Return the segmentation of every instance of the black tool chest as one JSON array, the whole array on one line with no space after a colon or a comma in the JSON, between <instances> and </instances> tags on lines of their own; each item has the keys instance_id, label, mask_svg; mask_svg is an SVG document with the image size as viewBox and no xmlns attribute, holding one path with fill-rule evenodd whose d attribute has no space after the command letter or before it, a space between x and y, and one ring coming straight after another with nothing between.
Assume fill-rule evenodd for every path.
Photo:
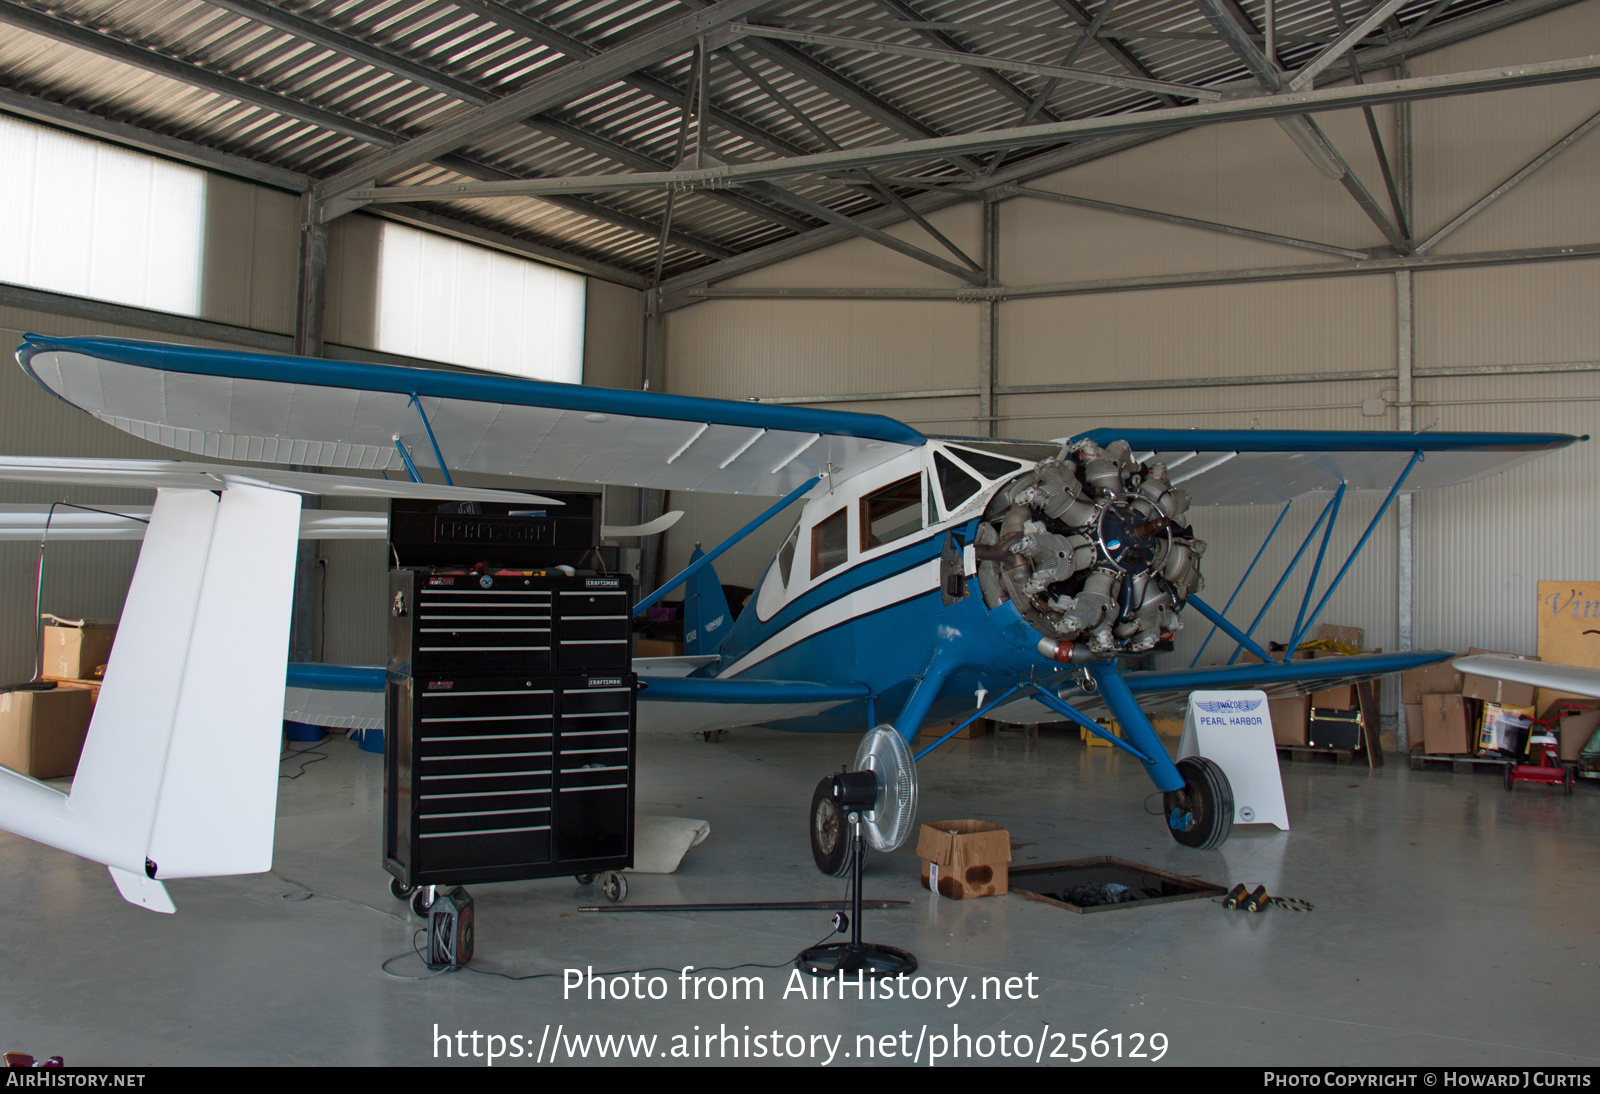
<instances>
[{"instance_id":1,"label":"black tool chest","mask_svg":"<svg viewBox=\"0 0 1600 1094\"><path fill-rule=\"evenodd\" d=\"M391 571L390 591L385 866L403 885L411 887L598 873L632 865L636 684L631 672L631 578L526 574L504 570L413 567Z\"/></svg>"}]
</instances>

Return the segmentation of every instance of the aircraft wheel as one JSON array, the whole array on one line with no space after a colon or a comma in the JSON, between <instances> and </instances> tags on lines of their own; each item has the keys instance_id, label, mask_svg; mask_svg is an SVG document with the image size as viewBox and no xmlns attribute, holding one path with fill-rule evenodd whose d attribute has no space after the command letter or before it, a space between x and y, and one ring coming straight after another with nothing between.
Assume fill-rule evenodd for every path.
<instances>
[{"instance_id":1,"label":"aircraft wheel","mask_svg":"<svg viewBox=\"0 0 1600 1094\"><path fill-rule=\"evenodd\" d=\"M1234 804L1230 785L1225 774L1216 763L1201 757L1188 757L1178 762L1177 766L1186 783L1183 789L1164 793L1164 808L1171 834L1176 841L1185 846L1198 849L1211 849L1221 845L1228 838L1233 820Z\"/></svg>"},{"instance_id":2,"label":"aircraft wheel","mask_svg":"<svg viewBox=\"0 0 1600 1094\"><path fill-rule=\"evenodd\" d=\"M1507 764L1503 766L1503 774L1505 789L1510 793L1514 788L1513 765Z\"/></svg>"},{"instance_id":3,"label":"aircraft wheel","mask_svg":"<svg viewBox=\"0 0 1600 1094\"><path fill-rule=\"evenodd\" d=\"M1575 769L1571 767L1565 768L1564 783L1564 789L1567 796L1573 795L1575 784Z\"/></svg>"},{"instance_id":4,"label":"aircraft wheel","mask_svg":"<svg viewBox=\"0 0 1600 1094\"><path fill-rule=\"evenodd\" d=\"M851 867L849 851L851 844L846 818L833 800L831 793L832 776L826 776L818 783L811 802L809 832L811 848L817 868L824 874L835 877L843 877L849 874Z\"/></svg>"},{"instance_id":5,"label":"aircraft wheel","mask_svg":"<svg viewBox=\"0 0 1600 1094\"><path fill-rule=\"evenodd\" d=\"M405 884L397 878L391 878L390 885L390 889L391 893L396 899L403 900L407 899L413 892L413 887Z\"/></svg>"}]
</instances>

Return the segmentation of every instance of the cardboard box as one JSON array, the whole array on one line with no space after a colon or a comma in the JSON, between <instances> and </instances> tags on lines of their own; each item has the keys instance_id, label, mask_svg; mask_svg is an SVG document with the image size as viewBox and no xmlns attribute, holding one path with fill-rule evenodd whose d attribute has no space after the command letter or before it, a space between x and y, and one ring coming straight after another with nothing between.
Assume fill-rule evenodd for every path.
<instances>
[{"instance_id":1,"label":"cardboard box","mask_svg":"<svg viewBox=\"0 0 1600 1094\"><path fill-rule=\"evenodd\" d=\"M1535 688L1530 685L1508 682L1469 674L1464 677L1461 693L1464 697L1505 705L1530 708L1535 706ZM1468 651L1468 655L1490 654L1500 656L1519 657L1523 655L1472 647ZM1525 658L1530 661L1539 658Z\"/></svg>"},{"instance_id":2,"label":"cardboard box","mask_svg":"<svg viewBox=\"0 0 1600 1094\"><path fill-rule=\"evenodd\" d=\"M1359 696L1356 684L1344 684L1313 693L1311 697L1311 708L1346 711L1359 709ZM1320 658L1342 656L1334 651L1315 651L1315 657ZM1381 653L1382 649L1368 650L1357 647L1359 653ZM1360 634L1359 630L1352 628L1342 628Z\"/></svg>"},{"instance_id":3,"label":"cardboard box","mask_svg":"<svg viewBox=\"0 0 1600 1094\"><path fill-rule=\"evenodd\" d=\"M1403 704L1404 724L1408 750L1420 752L1424 750L1425 744L1423 709L1420 702L1415 704Z\"/></svg>"},{"instance_id":4,"label":"cardboard box","mask_svg":"<svg viewBox=\"0 0 1600 1094\"><path fill-rule=\"evenodd\" d=\"M92 697L88 689L59 687L51 690L0 692L0 764L36 779L57 778L74 774L88 728L92 709Z\"/></svg>"},{"instance_id":5,"label":"cardboard box","mask_svg":"<svg viewBox=\"0 0 1600 1094\"><path fill-rule=\"evenodd\" d=\"M1561 716L1559 727L1560 757L1563 761L1578 761L1580 753L1590 738L1600 726L1600 708Z\"/></svg>"},{"instance_id":6,"label":"cardboard box","mask_svg":"<svg viewBox=\"0 0 1600 1094\"><path fill-rule=\"evenodd\" d=\"M1011 859L1009 832L999 825L977 820L953 820L922 824L916 851L922 861L921 878L923 886L943 896L960 899L1005 894L1009 889L1008 864Z\"/></svg>"},{"instance_id":7,"label":"cardboard box","mask_svg":"<svg viewBox=\"0 0 1600 1094\"><path fill-rule=\"evenodd\" d=\"M1463 675L1451 667L1455 655L1450 658L1401 673L1403 704L1421 706L1423 694L1461 694L1464 681ZM1420 713L1416 725L1420 727Z\"/></svg>"},{"instance_id":8,"label":"cardboard box","mask_svg":"<svg viewBox=\"0 0 1600 1094\"><path fill-rule=\"evenodd\" d=\"M1520 756L1524 753L1529 729L1535 712L1531 706L1514 706L1485 702L1482 715L1478 722L1478 750L1483 753L1513 753Z\"/></svg>"},{"instance_id":9,"label":"cardboard box","mask_svg":"<svg viewBox=\"0 0 1600 1094\"><path fill-rule=\"evenodd\" d=\"M84 621L83 625L50 624L43 628L43 676L73 679L93 679L102 674L96 672L107 663L116 631L116 624L100 624Z\"/></svg>"},{"instance_id":10,"label":"cardboard box","mask_svg":"<svg viewBox=\"0 0 1600 1094\"><path fill-rule=\"evenodd\" d=\"M1308 741L1310 699L1307 695L1269 700L1269 712L1276 744L1283 746L1305 746Z\"/></svg>"},{"instance_id":11,"label":"cardboard box","mask_svg":"<svg viewBox=\"0 0 1600 1094\"><path fill-rule=\"evenodd\" d=\"M1425 752L1431 755L1463 755L1472 752L1472 727L1469 721L1466 700L1461 695L1438 694L1424 694L1422 700Z\"/></svg>"},{"instance_id":12,"label":"cardboard box","mask_svg":"<svg viewBox=\"0 0 1600 1094\"><path fill-rule=\"evenodd\" d=\"M1320 626L1318 638L1333 640L1358 649L1362 648L1364 637L1363 628L1338 626L1324 623Z\"/></svg>"},{"instance_id":13,"label":"cardboard box","mask_svg":"<svg viewBox=\"0 0 1600 1094\"><path fill-rule=\"evenodd\" d=\"M961 730L953 735L952 740L959 739L974 739L988 735L991 729L991 721L986 718L980 718L973 721ZM944 736L955 723L948 722L935 727L922 727L917 736L931 740L936 740Z\"/></svg>"},{"instance_id":14,"label":"cardboard box","mask_svg":"<svg viewBox=\"0 0 1600 1094\"><path fill-rule=\"evenodd\" d=\"M634 657L658 657L681 656L685 652L682 642L635 637L634 648Z\"/></svg>"}]
</instances>

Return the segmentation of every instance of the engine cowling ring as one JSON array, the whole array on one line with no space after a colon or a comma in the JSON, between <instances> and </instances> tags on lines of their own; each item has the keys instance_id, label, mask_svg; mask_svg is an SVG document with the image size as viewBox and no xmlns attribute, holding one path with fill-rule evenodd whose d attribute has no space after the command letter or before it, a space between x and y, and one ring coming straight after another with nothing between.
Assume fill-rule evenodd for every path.
<instances>
[{"instance_id":1,"label":"engine cowling ring","mask_svg":"<svg viewBox=\"0 0 1600 1094\"><path fill-rule=\"evenodd\" d=\"M1188 597L1202 587L1199 561L1207 545L1194 536L1186 518L1188 494L1171 486L1164 464L1135 462L1125 441L1103 447L1081 440L1006 483L991 500L976 538L979 585L990 609L1009 600L1042 637L1039 649L1072 650L1073 660L1147 651L1182 627L1180 612Z\"/></svg>"}]
</instances>

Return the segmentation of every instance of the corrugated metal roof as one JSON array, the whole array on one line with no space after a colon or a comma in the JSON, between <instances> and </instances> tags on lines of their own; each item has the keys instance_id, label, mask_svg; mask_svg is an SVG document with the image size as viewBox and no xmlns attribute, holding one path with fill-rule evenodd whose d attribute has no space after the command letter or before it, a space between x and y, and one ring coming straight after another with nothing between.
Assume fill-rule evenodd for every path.
<instances>
[{"instance_id":1,"label":"corrugated metal roof","mask_svg":"<svg viewBox=\"0 0 1600 1094\"><path fill-rule=\"evenodd\" d=\"M632 43L712 4L705 0L542 0L526 3L457 0L0 0L0 92L19 94L322 180L595 55ZM1034 121L1137 112L1173 102L1147 90L962 66L948 58L875 52L874 42L1049 65L1071 64L1088 72L1203 86L1248 79L1248 71L1192 0L1119 0L1093 44L1073 49L1100 2L1070 0L778 0L746 18L767 26L855 40L856 44L713 38L704 84L709 113L698 141L691 126L687 149L730 164L1014 126L1042 94ZM697 63L692 41L661 59L517 123L488 127L450 153L379 178L386 185L605 174L669 169L678 162ZM638 274L652 273L669 202L663 189L429 202L431 211ZM823 223L814 209L787 202L780 190L682 192L672 199L663 275L680 274L796 236ZM1279 59L1288 70L1305 62L1372 8L1366 0L1278 0L1275 19ZM1411 0L1367 39L1392 43L1427 25L1438 29L1487 9L1536 10L1533 0ZM788 193L854 216L890 204L858 173L786 180ZM904 164L882 174L948 180L1050 151L1036 148L1002 157L989 153ZM1263 0L1247 0L1239 10L1260 24ZM923 188L897 184L899 197L914 198Z\"/></svg>"}]
</instances>

